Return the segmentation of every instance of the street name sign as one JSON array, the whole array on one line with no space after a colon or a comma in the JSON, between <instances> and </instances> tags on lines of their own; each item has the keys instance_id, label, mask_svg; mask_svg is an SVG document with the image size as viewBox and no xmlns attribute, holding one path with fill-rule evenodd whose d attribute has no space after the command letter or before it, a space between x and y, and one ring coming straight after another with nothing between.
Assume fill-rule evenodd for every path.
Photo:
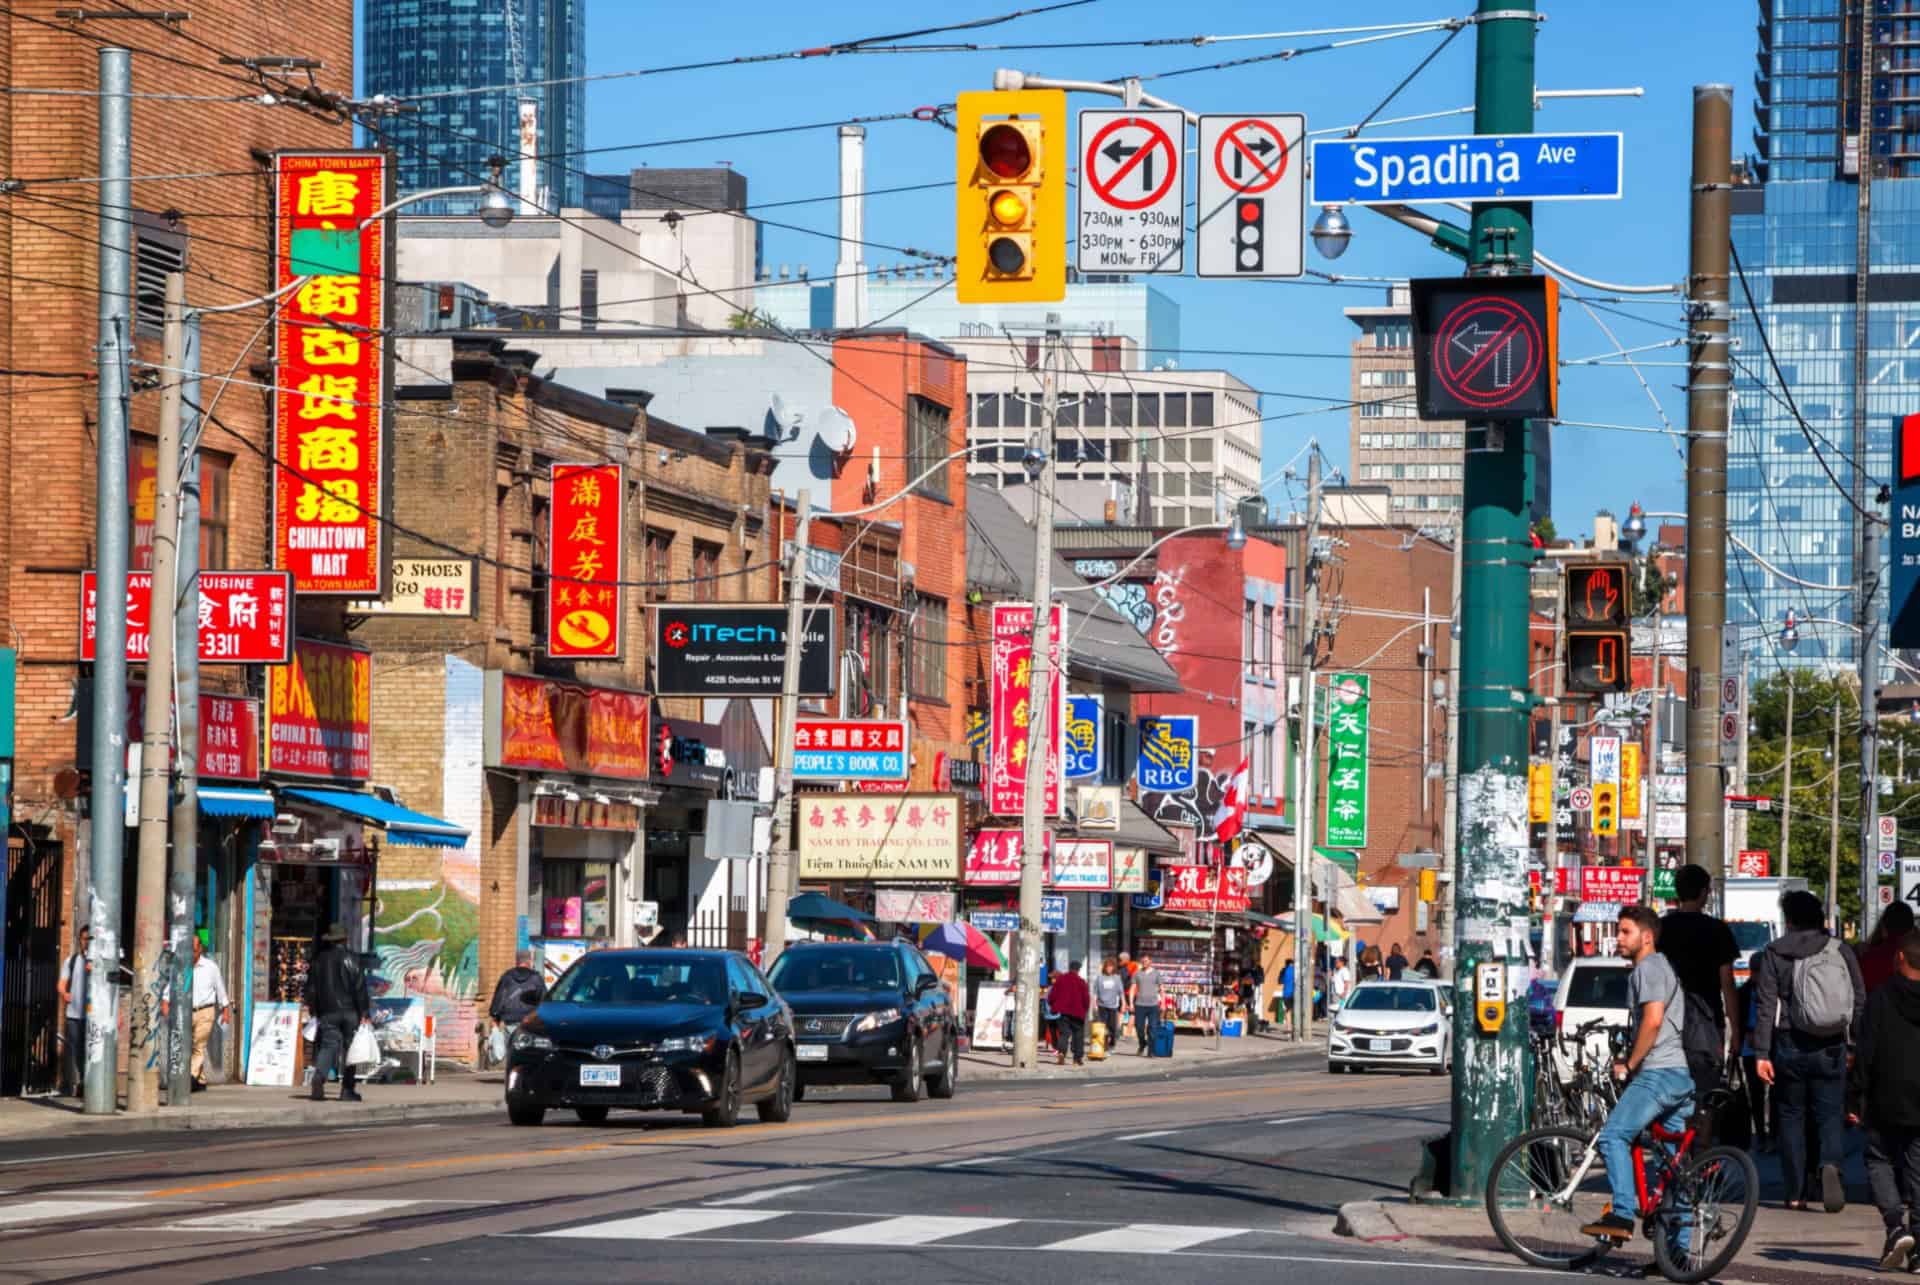
<instances>
[{"instance_id":1,"label":"street name sign","mask_svg":"<svg viewBox=\"0 0 1920 1285\"><path fill-rule=\"evenodd\" d=\"M1312 145L1312 202L1317 205L1410 203L1489 200L1520 201L1619 199L1623 193L1623 136L1615 133L1582 133L1320 140Z\"/></svg>"},{"instance_id":2,"label":"street name sign","mask_svg":"<svg viewBox=\"0 0 1920 1285\"><path fill-rule=\"evenodd\" d=\"M1182 111L1148 110L1084 110L1079 113L1079 154L1076 264L1079 271L1102 273L1182 273L1185 266L1184 157L1185 117Z\"/></svg>"},{"instance_id":3,"label":"street name sign","mask_svg":"<svg viewBox=\"0 0 1920 1285\"><path fill-rule=\"evenodd\" d=\"M1229 115L1200 116L1196 224L1197 275L1201 277L1247 278L1294 278L1304 275L1303 225L1305 116L1299 114Z\"/></svg>"}]
</instances>

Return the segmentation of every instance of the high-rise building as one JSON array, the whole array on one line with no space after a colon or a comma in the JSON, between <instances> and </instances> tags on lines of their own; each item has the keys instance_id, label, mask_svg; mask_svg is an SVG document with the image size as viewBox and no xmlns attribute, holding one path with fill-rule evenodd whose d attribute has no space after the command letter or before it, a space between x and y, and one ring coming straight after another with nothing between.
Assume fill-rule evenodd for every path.
<instances>
[{"instance_id":1,"label":"high-rise building","mask_svg":"<svg viewBox=\"0 0 1920 1285\"><path fill-rule=\"evenodd\" d=\"M1863 441L1855 441L1853 386L1856 275L1859 10L1858 0L1787 0L1760 7L1753 157L1732 197L1733 246L1754 299L1750 309L1738 274L1731 283L1735 395L1729 430L1727 618L1754 637L1777 628L1788 611L1801 620L1852 619L1857 520L1847 495L1856 459L1871 480L1888 478L1894 421L1912 406L1908 389L1919 374L1920 315L1920 102L1920 8L1904 1L1872 6L1868 39L1874 65L1870 138L1872 278L1869 288L1868 391ZM1858 636L1845 627L1803 627L1791 659L1816 664L1855 658Z\"/></svg>"},{"instance_id":2,"label":"high-rise building","mask_svg":"<svg viewBox=\"0 0 1920 1285\"><path fill-rule=\"evenodd\" d=\"M517 190L521 97L536 103L537 203L545 208L581 207L584 201L585 87L577 78L585 72L585 0L364 0L363 94L414 98L412 110L384 117L370 141L395 148L401 192L474 184L487 178L487 159L497 155L509 160L506 183ZM453 212L470 209L478 198L423 203L415 213Z\"/></svg>"},{"instance_id":3,"label":"high-rise building","mask_svg":"<svg viewBox=\"0 0 1920 1285\"><path fill-rule=\"evenodd\" d=\"M1417 418L1414 394L1414 362L1408 289L1396 284L1383 304L1345 308L1344 313L1360 330L1351 347L1350 480L1362 486L1384 486L1389 492L1392 513L1407 516L1441 509L1450 516L1462 506L1466 425L1458 421L1423 421Z\"/></svg>"}]
</instances>

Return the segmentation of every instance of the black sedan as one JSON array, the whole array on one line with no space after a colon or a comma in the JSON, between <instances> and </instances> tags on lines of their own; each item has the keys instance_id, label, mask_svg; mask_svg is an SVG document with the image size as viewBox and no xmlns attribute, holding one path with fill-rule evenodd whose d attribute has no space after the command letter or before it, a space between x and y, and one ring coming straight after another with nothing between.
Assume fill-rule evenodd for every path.
<instances>
[{"instance_id":1,"label":"black sedan","mask_svg":"<svg viewBox=\"0 0 1920 1285\"><path fill-rule=\"evenodd\" d=\"M958 1075L957 1025L951 998L920 951L910 943L898 940L887 943L797 943L784 952L771 971L771 981L793 1012L800 1076L797 1097L811 1084L887 1083L895 1101L914 1102L924 1089L935 1098L952 1098Z\"/></svg>"},{"instance_id":2,"label":"black sedan","mask_svg":"<svg viewBox=\"0 0 1920 1285\"><path fill-rule=\"evenodd\" d=\"M708 1127L732 1127L744 1103L755 1102L762 1122L786 1122L797 1094L791 1013L751 961L737 952L677 949L595 951L582 956L558 981L510 1040L506 1072L506 1105L514 1125L539 1125L549 1109L570 1108L589 1125L603 1122L612 1108L699 1112Z\"/></svg>"}]
</instances>

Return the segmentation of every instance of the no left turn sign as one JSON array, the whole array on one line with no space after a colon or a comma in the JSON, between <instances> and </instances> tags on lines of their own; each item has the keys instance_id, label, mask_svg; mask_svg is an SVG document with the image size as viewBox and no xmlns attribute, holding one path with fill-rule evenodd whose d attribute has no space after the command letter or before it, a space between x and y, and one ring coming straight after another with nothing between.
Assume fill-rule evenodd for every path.
<instances>
[{"instance_id":1,"label":"no left turn sign","mask_svg":"<svg viewBox=\"0 0 1920 1285\"><path fill-rule=\"evenodd\" d=\"M1304 273L1303 230L1305 116L1297 114L1221 114L1200 117L1196 216L1197 274L1202 277L1295 278Z\"/></svg>"},{"instance_id":2,"label":"no left turn sign","mask_svg":"<svg viewBox=\"0 0 1920 1285\"><path fill-rule=\"evenodd\" d=\"M1165 110L1107 111L1085 110L1079 113L1080 156L1076 266L1083 272L1145 272L1178 273L1184 271L1185 231L1183 163L1185 131L1185 113Z\"/></svg>"}]
</instances>

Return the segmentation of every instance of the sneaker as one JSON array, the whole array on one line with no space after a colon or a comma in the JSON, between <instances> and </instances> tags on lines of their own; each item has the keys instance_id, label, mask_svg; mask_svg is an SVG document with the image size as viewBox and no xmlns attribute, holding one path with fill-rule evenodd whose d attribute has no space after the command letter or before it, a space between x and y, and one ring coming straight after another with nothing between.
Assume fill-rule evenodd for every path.
<instances>
[{"instance_id":1,"label":"sneaker","mask_svg":"<svg viewBox=\"0 0 1920 1285\"><path fill-rule=\"evenodd\" d=\"M1908 1267L1914 1257L1915 1237L1903 1228L1894 1227L1888 1230L1881 1257L1878 1262L1878 1268L1883 1271L1893 1271Z\"/></svg>"},{"instance_id":2,"label":"sneaker","mask_svg":"<svg viewBox=\"0 0 1920 1285\"><path fill-rule=\"evenodd\" d=\"M1846 1203L1844 1190L1838 1165L1829 1164L1821 1167L1820 1174L1824 1210L1830 1214L1837 1214L1844 1210Z\"/></svg>"},{"instance_id":3,"label":"sneaker","mask_svg":"<svg viewBox=\"0 0 1920 1285\"><path fill-rule=\"evenodd\" d=\"M1912 1274L1920 1275L1920 1244L1916 1246L1910 1253L1906 1263L1906 1270Z\"/></svg>"},{"instance_id":4,"label":"sneaker","mask_svg":"<svg viewBox=\"0 0 1920 1285\"><path fill-rule=\"evenodd\" d=\"M1633 1237L1635 1225L1632 1219L1622 1217L1610 1210L1605 1214L1581 1228L1581 1234L1598 1238L1605 1238L1620 1242L1630 1241Z\"/></svg>"}]
</instances>

